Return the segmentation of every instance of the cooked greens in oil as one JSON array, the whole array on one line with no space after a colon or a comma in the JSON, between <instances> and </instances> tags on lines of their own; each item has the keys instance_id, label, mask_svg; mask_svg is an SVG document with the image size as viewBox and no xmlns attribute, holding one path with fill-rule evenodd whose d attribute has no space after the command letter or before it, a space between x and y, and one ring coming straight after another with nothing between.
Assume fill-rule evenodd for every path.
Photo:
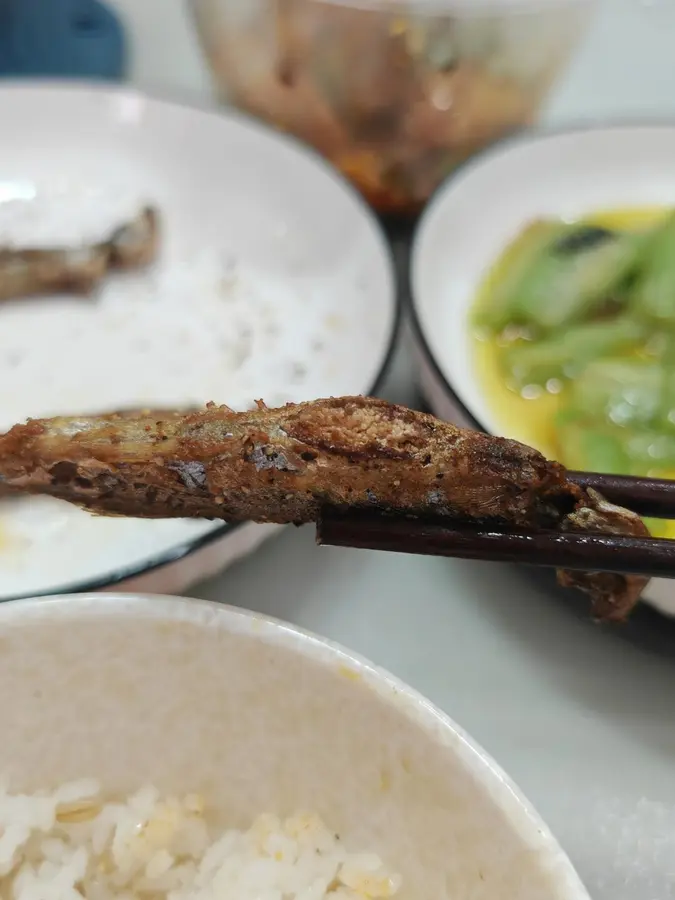
<instances>
[{"instance_id":1,"label":"cooked greens in oil","mask_svg":"<svg viewBox=\"0 0 675 900\"><path fill-rule=\"evenodd\" d=\"M602 213L574 223L551 220L535 221L520 234L488 273L472 311L478 374L504 431L558 459L571 468L621 474L675 477L675 210L639 209ZM675 537L675 523L651 522L653 532Z\"/></svg>"}]
</instances>

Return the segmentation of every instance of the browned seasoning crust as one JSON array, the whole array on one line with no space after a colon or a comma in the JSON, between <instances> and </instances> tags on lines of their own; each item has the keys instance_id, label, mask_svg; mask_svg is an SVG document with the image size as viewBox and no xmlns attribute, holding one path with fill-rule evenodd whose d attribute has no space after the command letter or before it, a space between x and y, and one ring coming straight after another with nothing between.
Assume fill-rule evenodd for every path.
<instances>
[{"instance_id":1,"label":"browned seasoning crust","mask_svg":"<svg viewBox=\"0 0 675 900\"><path fill-rule=\"evenodd\" d=\"M255 411L236 413L222 405L180 415L121 415L33 420L0 436L0 479L9 489L51 495L103 513L143 517L195 517L299 524L316 520L322 508L365 508L411 515L438 516L473 522L504 522L525 528L608 531L643 535L648 533L640 518L567 481L565 468L518 442L458 428L429 416L373 398L344 397L268 409L261 401ZM637 600L646 581L642 578L563 573L560 579L587 591L593 599L597 616L621 619Z\"/></svg>"}]
</instances>

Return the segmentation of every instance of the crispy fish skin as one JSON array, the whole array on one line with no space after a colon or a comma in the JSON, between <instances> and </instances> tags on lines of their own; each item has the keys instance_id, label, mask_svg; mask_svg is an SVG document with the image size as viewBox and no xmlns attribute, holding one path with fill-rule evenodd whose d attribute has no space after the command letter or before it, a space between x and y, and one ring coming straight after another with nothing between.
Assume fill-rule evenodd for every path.
<instances>
[{"instance_id":1,"label":"crispy fish skin","mask_svg":"<svg viewBox=\"0 0 675 900\"><path fill-rule=\"evenodd\" d=\"M563 587L575 587L589 593L592 597L594 614L599 620L622 621L637 602L648 580L640 576L608 573L592 573L592 591L588 588L589 573L574 571L559 570L557 575L558 581ZM585 492L588 499L563 520L561 528L565 531L588 532L648 536L649 532L639 516L608 501L596 491L590 488Z\"/></svg>"},{"instance_id":2,"label":"crispy fish skin","mask_svg":"<svg viewBox=\"0 0 675 900\"><path fill-rule=\"evenodd\" d=\"M97 244L69 249L0 249L0 302L26 297L65 292L85 295L92 291L110 269L128 269L147 265L155 259L159 245L159 216L155 208L147 207L141 211L135 219L116 228L108 240Z\"/></svg>"},{"instance_id":3,"label":"crispy fish skin","mask_svg":"<svg viewBox=\"0 0 675 900\"><path fill-rule=\"evenodd\" d=\"M51 495L102 513L142 517L195 517L299 524L316 520L323 508L366 509L409 515L450 517L461 521L510 523L518 527L648 534L640 518L567 481L565 468L518 442L463 429L421 413L372 398L345 396L269 409L260 401L257 410L240 413L215 405L183 415L120 415L32 420L0 436L0 480L9 490ZM560 577L591 594L602 617L620 619L637 601L647 579L618 576L601 577L591 573L565 573Z\"/></svg>"}]
</instances>

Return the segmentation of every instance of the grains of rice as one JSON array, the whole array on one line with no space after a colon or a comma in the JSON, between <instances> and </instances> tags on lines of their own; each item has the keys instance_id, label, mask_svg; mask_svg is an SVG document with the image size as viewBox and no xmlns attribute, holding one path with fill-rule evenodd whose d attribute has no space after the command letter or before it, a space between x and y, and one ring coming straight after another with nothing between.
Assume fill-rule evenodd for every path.
<instances>
[{"instance_id":1,"label":"grains of rice","mask_svg":"<svg viewBox=\"0 0 675 900\"><path fill-rule=\"evenodd\" d=\"M119 801L104 801L97 781L87 779L62 785L58 790L27 795L11 794L0 788L0 896L5 900L129 900L140 897L152 900L320 900L378 900L391 897L399 889L400 877L388 871L377 854L347 851L338 835L328 829L316 814L300 812L284 820L271 813L262 813L247 831L231 830L216 832L209 822L203 798L194 794L181 797L163 797L150 785Z\"/></svg>"}]
</instances>

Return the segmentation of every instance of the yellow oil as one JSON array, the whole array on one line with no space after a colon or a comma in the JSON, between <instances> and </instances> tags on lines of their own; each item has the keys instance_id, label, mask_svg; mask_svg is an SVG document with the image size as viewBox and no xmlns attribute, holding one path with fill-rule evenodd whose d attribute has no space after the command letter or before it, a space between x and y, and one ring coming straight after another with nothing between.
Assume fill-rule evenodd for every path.
<instances>
[{"instance_id":1,"label":"yellow oil","mask_svg":"<svg viewBox=\"0 0 675 900\"><path fill-rule=\"evenodd\" d=\"M12 540L11 536L6 527L4 523L0 519L0 554L8 549L11 549L12 544Z\"/></svg>"},{"instance_id":2,"label":"yellow oil","mask_svg":"<svg viewBox=\"0 0 675 900\"><path fill-rule=\"evenodd\" d=\"M501 347L498 338L485 338L473 333L473 358L476 378L489 401L495 425L498 432L536 448L545 455L565 464L564 451L558 444L554 423L556 412L565 400L565 387L557 394L543 392L539 397L527 398L509 386L504 376L501 364ZM615 229L633 229L655 225L671 211L660 207L639 207L641 208L605 210L583 218L580 222ZM475 308L489 306L495 285L501 281L519 253L523 237L522 233L504 251L487 273L481 284L474 304ZM651 522L653 532L663 536L675 538L675 522L660 523L656 529ZM654 477L675 477L675 473L653 472Z\"/></svg>"}]
</instances>

